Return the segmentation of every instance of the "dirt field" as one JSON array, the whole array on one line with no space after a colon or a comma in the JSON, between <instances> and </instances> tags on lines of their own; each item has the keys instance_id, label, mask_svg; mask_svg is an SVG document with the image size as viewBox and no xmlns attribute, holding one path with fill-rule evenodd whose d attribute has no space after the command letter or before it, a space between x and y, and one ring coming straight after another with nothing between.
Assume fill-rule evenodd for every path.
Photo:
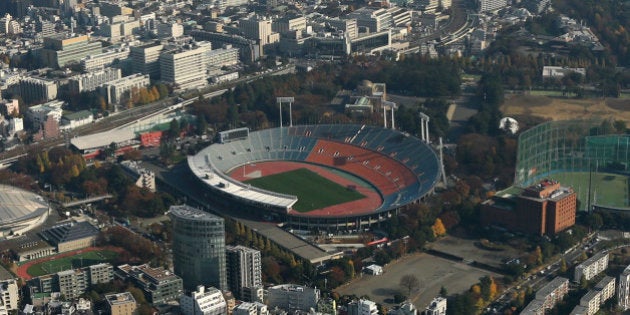
<instances>
[{"instance_id":1,"label":"dirt field","mask_svg":"<svg viewBox=\"0 0 630 315\"><path fill-rule=\"evenodd\" d=\"M467 260L475 261L499 268L502 266L502 260L519 257L522 253L508 246L504 251L494 251L483 249L474 244L479 240L471 240L450 236L446 236L427 246L430 248L445 253L461 257Z\"/></svg>"},{"instance_id":2,"label":"dirt field","mask_svg":"<svg viewBox=\"0 0 630 315\"><path fill-rule=\"evenodd\" d=\"M504 116L523 115L528 115L537 116L554 120L584 119L595 118L599 119L608 118L620 119L625 121L630 122L630 99L577 99L551 98L546 96L524 95L506 95L506 99L501 108Z\"/></svg>"},{"instance_id":3,"label":"dirt field","mask_svg":"<svg viewBox=\"0 0 630 315\"><path fill-rule=\"evenodd\" d=\"M358 296L367 295L373 301L391 307L395 305L384 301L392 302L393 295L401 290L399 283L402 276L409 274L415 275L420 280L420 288L412 295L411 300L418 309L423 310L433 298L437 296L443 285L450 294L460 293L467 290L483 276L490 275L497 277L497 275L468 265L447 260L426 254L421 253L407 256L384 267L384 275L378 276L365 275L355 281L334 290L340 294L354 294Z\"/></svg>"}]
</instances>

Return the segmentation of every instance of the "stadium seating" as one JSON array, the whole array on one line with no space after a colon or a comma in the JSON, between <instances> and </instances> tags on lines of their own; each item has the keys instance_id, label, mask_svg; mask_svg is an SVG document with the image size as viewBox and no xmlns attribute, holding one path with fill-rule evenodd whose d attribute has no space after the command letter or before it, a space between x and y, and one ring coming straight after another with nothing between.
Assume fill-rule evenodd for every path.
<instances>
[{"instance_id":1,"label":"stadium seating","mask_svg":"<svg viewBox=\"0 0 630 315\"><path fill-rule=\"evenodd\" d=\"M203 154L209 157L216 168L224 172L228 172L238 166L254 162L276 160L299 161L329 166L354 174L368 181L381 192L384 202L378 210L391 209L417 200L432 189L439 177L439 162L435 153L432 149L417 138L400 132L375 126L361 125L308 125L301 126L267 129L250 133L249 138L226 143L212 145L202 150Z\"/></svg>"}]
</instances>

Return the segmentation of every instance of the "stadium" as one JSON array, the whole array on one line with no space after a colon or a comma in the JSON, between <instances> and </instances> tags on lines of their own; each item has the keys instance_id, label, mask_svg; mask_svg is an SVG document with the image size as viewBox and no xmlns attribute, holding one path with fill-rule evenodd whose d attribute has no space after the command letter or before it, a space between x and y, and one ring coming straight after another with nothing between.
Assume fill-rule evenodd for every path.
<instances>
[{"instance_id":1,"label":"stadium","mask_svg":"<svg viewBox=\"0 0 630 315\"><path fill-rule=\"evenodd\" d=\"M419 139L408 134L389 129L364 125L307 125L268 129L249 133L247 127L219 133L219 142L202 149L197 155L187 157L189 169L207 188L206 198L226 210L237 210L262 218L280 221L295 229L306 230L361 230L386 220L402 207L418 201L433 190L440 176L440 161L430 146Z\"/></svg>"},{"instance_id":2,"label":"stadium","mask_svg":"<svg viewBox=\"0 0 630 315\"><path fill-rule=\"evenodd\" d=\"M49 207L47 203L41 196L15 187L4 185L0 185L0 237L5 237L11 235L17 235L28 231L44 223L48 216L49 211Z\"/></svg>"},{"instance_id":3,"label":"stadium","mask_svg":"<svg viewBox=\"0 0 630 315\"><path fill-rule=\"evenodd\" d=\"M628 182L630 155L630 135L617 133L610 122L594 121L576 121L553 121L541 124L522 133L519 137L515 181L515 186L526 187L545 178L556 180L565 186L571 186L578 194L578 210L600 209L625 211L630 210L630 201L628 197L630 186Z\"/></svg>"}]
</instances>

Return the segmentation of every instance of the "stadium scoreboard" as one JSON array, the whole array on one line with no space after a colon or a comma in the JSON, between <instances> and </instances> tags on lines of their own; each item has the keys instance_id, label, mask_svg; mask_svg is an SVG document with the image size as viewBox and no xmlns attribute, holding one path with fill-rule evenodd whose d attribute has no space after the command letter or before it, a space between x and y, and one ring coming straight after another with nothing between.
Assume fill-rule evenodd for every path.
<instances>
[{"instance_id":1,"label":"stadium scoreboard","mask_svg":"<svg viewBox=\"0 0 630 315\"><path fill-rule=\"evenodd\" d=\"M245 127L244 128L240 128L219 132L218 137L218 142L221 143L225 143L233 141L247 139L249 135L249 128Z\"/></svg>"}]
</instances>

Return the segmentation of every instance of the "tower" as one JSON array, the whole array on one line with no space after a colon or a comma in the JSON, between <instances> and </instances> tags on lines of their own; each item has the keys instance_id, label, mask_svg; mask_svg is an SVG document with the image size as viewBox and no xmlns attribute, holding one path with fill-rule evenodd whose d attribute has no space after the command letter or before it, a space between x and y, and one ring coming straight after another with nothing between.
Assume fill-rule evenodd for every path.
<instances>
[{"instance_id":1,"label":"tower","mask_svg":"<svg viewBox=\"0 0 630 315\"><path fill-rule=\"evenodd\" d=\"M169 213L173 226L173 256L174 272L183 279L184 289L193 291L198 285L213 286L221 290L227 290L226 271L224 219L186 205L171 206Z\"/></svg>"}]
</instances>

